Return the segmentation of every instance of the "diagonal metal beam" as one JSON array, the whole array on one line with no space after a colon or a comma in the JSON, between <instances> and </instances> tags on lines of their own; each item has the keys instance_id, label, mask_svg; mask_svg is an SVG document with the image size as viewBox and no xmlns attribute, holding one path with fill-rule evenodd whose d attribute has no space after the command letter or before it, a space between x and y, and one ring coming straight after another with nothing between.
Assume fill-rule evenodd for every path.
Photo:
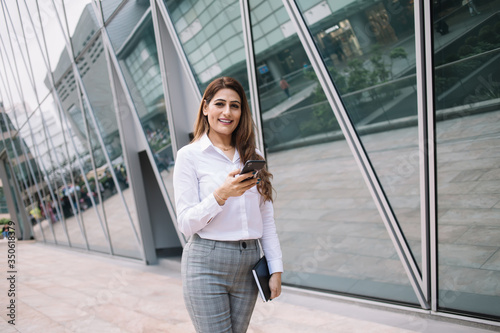
<instances>
[{"instance_id":1,"label":"diagonal metal beam","mask_svg":"<svg viewBox=\"0 0 500 333\"><path fill-rule=\"evenodd\" d=\"M248 0L240 0L241 20L242 22L246 61L249 85L250 93L250 98L252 109L252 115L256 128L256 141L257 146L262 153L265 154L264 143L262 128L262 119L260 107L260 100L258 94L258 87L254 53L250 13L250 9Z\"/></svg>"}]
</instances>

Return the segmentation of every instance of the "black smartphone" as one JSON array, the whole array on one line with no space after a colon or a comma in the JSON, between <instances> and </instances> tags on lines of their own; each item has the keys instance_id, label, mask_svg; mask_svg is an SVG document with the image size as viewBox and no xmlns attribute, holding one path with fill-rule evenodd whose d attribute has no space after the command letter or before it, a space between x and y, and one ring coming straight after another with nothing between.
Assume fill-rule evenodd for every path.
<instances>
[{"instance_id":1,"label":"black smartphone","mask_svg":"<svg viewBox=\"0 0 500 333\"><path fill-rule=\"evenodd\" d=\"M240 174L249 173L247 172L257 171L261 169L265 166L266 162L265 160L248 160L243 167L240 173Z\"/></svg>"}]
</instances>

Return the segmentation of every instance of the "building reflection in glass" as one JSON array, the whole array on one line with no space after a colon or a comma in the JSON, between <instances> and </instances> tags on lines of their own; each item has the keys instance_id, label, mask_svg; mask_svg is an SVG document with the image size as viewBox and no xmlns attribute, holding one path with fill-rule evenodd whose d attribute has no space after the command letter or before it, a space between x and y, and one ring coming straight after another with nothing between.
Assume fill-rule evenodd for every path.
<instances>
[{"instance_id":1,"label":"building reflection in glass","mask_svg":"<svg viewBox=\"0 0 500 333\"><path fill-rule=\"evenodd\" d=\"M500 261L498 235L500 235L500 212L498 208L500 163L500 111L500 70L498 63L500 56L500 4L495 1L446 2L438 0L433 7L434 53L434 96L436 124L437 152L438 200L439 308L449 311L481 312L490 316L498 316L498 311L494 310L500 296L497 282L500 278Z\"/></svg>"}]
</instances>

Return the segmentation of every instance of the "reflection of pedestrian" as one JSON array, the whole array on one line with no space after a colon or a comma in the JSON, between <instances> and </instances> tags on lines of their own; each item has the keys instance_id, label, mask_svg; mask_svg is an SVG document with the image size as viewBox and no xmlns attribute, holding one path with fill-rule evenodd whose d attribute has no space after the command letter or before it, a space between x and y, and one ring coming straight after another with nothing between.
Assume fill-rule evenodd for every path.
<instances>
[{"instance_id":1,"label":"reflection of pedestrian","mask_svg":"<svg viewBox=\"0 0 500 333\"><path fill-rule=\"evenodd\" d=\"M442 20L438 21L436 28L438 32L442 35L444 35L448 33L449 32L449 28L447 24L444 20L445 19L440 19Z\"/></svg>"},{"instance_id":2,"label":"reflection of pedestrian","mask_svg":"<svg viewBox=\"0 0 500 333\"><path fill-rule=\"evenodd\" d=\"M45 218L47 217L44 205L44 201L39 201L39 205L38 203L40 210L41 214L41 218Z\"/></svg>"},{"instance_id":3,"label":"reflection of pedestrian","mask_svg":"<svg viewBox=\"0 0 500 333\"><path fill-rule=\"evenodd\" d=\"M117 166L115 169L118 182L121 190L128 188L128 181L126 175L125 168ZM167 170L168 172L168 168L167 166Z\"/></svg>"},{"instance_id":4,"label":"reflection of pedestrian","mask_svg":"<svg viewBox=\"0 0 500 333\"><path fill-rule=\"evenodd\" d=\"M89 194L82 186L80 193L84 203L85 203L85 209L87 209L92 206L92 202L89 196Z\"/></svg>"},{"instance_id":5,"label":"reflection of pedestrian","mask_svg":"<svg viewBox=\"0 0 500 333\"><path fill-rule=\"evenodd\" d=\"M288 98L290 98L289 88L289 84L288 83L285 79L286 78L282 77L280 82L279 84L281 89L284 91Z\"/></svg>"},{"instance_id":6,"label":"reflection of pedestrian","mask_svg":"<svg viewBox=\"0 0 500 333\"><path fill-rule=\"evenodd\" d=\"M104 178L105 176L105 180L103 184L104 189L108 189L113 195L116 191L116 187L113 179L111 174L109 170L106 170L105 173Z\"/></svg>"},{"instance_id":7,"label":"reflection of pedestrian","mask_svg":"<svg viewBox=\"0 0 500 333\"><path fill-rule=\"evenodd\" d=\"M310 68L310 64L309 66L306 62L303 62L303 74L305 74L311 70Z\"/></svg>"},{"instance_id":8,"label":"reflection of pedestrian","mask_svg":"<svg viewBox=\"0 0 500 333\"><path fill-rule=\"evenodd\" d=\"M5 224L2 229L2 234L4 239L8 238L9 234L9 226L6 224Z\"/></svg>"},{"instance_id":9,"label":"reflection of pedestrian","mask_svg":"<svg viewBox=\"0 0 500 333\"><path fill-rule=\"evenodd\" d=\"M36 205L31 211L30 209L30 214L36 219L38 220L42 218L41 210Z\"/></svg>"},{"instance_id":10,"label":"reflection of pedestrian","mask_svg":"<svg viewBox=\"0 0 500 333\"><path fill-rule=\"evenodd\" d=\"M336 54L339 61L344 61L346 58L346 56L344 52L341 44L339 40L337 38L333 40L333 49L335 54Z\"/></svg>"},{"instance_id":11,"label":"reflection of pedestrian","mask_svg":"<svg viewBox=\"0 0 500 333\"><path fill-rule=\"evenodd\" d=\"M473 0L463 0L462 5L463 5L467 4L468 6L470 15L472 16L481 14L477 9L475 3L474 4Z\"/></svg>"},{"instance_id":12,"label":"reflection of pedestrian","mask_svg":"<svg viewBox=\"0 0 500 333\"><path fill-rule=\"evenodd\" d=\"M52 207L52 212L55 218L56 223L58 220L59 222L59 215L57 209L57 201L53 201L51 205Z\"/></svg>"},{"instance_id":13,"label":"reflection of pedestrian","mask_svg":"<svg viewBox=\"0 0 500 333\"><path fill-rule=\"evenodd\" d=\"M61 205L63 210L63 214L66 219L72 215L71 204L69 198L65 193L62 197L61 201Z\"/></svg>"},{"instance_id":14,"label":"reflection of pedestrian","mask_svg":"<svg viewBox=\"0 0 500 333\"><path fill-rule=\"evenodd\" d=\"M52 223L56 222L56 218L53 211L52 203L50 201L46 203L46 217L48 212L48 216L49 216Z\"/></svg>"}]
</instances>

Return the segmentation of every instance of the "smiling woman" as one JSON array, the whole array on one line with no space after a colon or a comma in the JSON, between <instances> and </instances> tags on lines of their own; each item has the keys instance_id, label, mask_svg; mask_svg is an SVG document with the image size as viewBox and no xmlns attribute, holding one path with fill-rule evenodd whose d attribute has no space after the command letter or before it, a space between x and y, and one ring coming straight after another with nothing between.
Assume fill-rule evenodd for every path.
<instances>
[{"instance_id":1,"label":"smiling woman","mask_svg":"<svg viewBox=\"0 0 500 333\"><path fill-rule=\"evenodd\" d=\"M241 115L241 103L239 95L232 89L225 88L218 91L211 101L204 100L203 113L208 119L210 130L208 133L209 138L216 147L224 151L227 156L232 159L234 152L234 148L232 144L232 134L238 125Z\"/></svg>"},{"instance_id":2,"label":"smiling woman","mask_svg":"<svg viewBox=\"0 0 500 333\"><path fill-rule=\"evenodd\" d=\"M260 257L258 242L260 238L271 276L269 283L272 299L281 294L281 274L283 270L282 256L273 214L271 176L267 170L262 169L256 178L252 172L240 174L243 164L249 160L263 160L262 154L256 149L254 128L247 100L243 88L239 82L229 77L221 77L211 82L204 93L195 125L193 142L178 151L173 178L179 230L190 239L183 252L182 263L182 273L184 297L187 308L197 332L246 332L256 302L258 290L254 282L251 270Z\"/></svg>"}]
</instances>

